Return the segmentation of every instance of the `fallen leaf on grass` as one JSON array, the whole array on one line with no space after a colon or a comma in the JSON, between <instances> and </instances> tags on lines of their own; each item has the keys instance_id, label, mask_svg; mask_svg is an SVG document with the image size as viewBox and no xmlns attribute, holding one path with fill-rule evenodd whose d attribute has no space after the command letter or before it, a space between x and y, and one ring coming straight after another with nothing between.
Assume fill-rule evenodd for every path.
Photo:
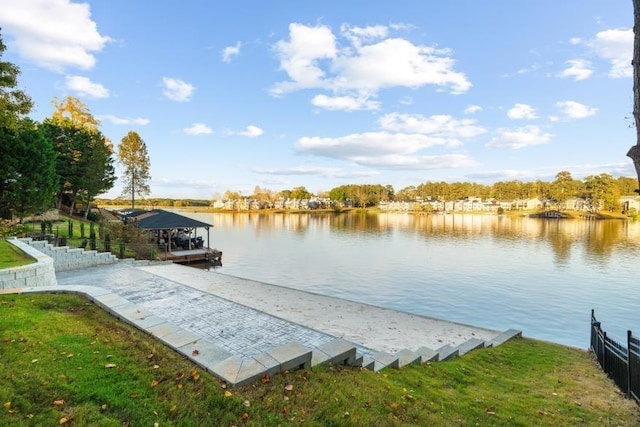
<instances>
[{"instance_id":1,"label":"fallen leaf on grass","mask_svg":"<svg viewBox=\"0 0 640 427\"><path fill-rule=\"evenodd\" d=\"M109 368L108 369L117 367L117 365L115 364L109 363L111 364L107 364L106 363L105 368Z\"/></svg>"},{"instance_id":2,"label":"fallen leaf on grass","mask_svg":"<svg viewBox=\"0 0 640 427\"><path fill-rule=\"evenodd\" d=\"M11 408L11 404L13 404L9 401L8 401L4 403L3 406L4 408L9 409Z\"/></svg>"},{"instance_id":3,"label":"fallen leaf on grass","mask_svg":"<svg viewBox=\"0 0 640 427\"><path fill-rule=\"evenodd\" d=\"M268 374L265 374L261 379L261 381L263 384L268 383L270 382L270 378Z\"/></svg>"},{"instance_id":4,"label":"fallen leaf on grass","mask_svg":"<svg viewBox=\"0 0 640 427\"><path fill-rule=\"evenodd\" d=\"M226 390L228 391L225 391L224 396L228 398L229 397L233 396L233 395L230 391Z\"/></svg>"},{"instance_id":5,"label":"fallen leaf on grass","mask_svg":"<svg viewBox=\"0 0 640 427\"><path fill-rule=\"evenodd\" d=\"M61 399L57 400L54 400L53 403L55 405L64 405L65 403L65 401Z\"/></svg>"},{"instance_id":6,"label":"fallen leaf on grass","mask_svg":"<svg viewBox=\"0 0 640 427\"><path fill-rule=\"evenodd\" d=\"M191 376L194 381L197 381L199 378L199 374L196 369L191 372Z\"/></svg>"},{"instance_id":7,"label":"fallen leaf on grass","mask_svg":"<svg viewBox=\"0 0 640 427\"><path fill-rule=\"evenodd\" d=\"M34 363L36 363L40 360L38 359L34 359L30 362L33 364Z\"/></svg>"},{"instance_id":8,"label":"fallen leaf on grass","mask_svg":"<svg viewBox=\"0 0 640 427\"><path fill-rule=\"evenodd\" d=\"M248 420L249 416L249 414L245 412L245 413L242 414L241 419L241 420L245 421Z\"/></svg>"},{"instance_id":9,"label":"fallen leaf on grass","mask_svg":"<svg viewBox=\"0 0 640 427\"><path fill-rule=\"evenodd\" d=\"M65 424L72 420L74 418L71 416L65 416L60 419L59 422L60 425Z\"/></svg>"},{"instance_id":10,"label":"fallen leaf on grass","mask_svg":"<svg viewBox=\"0 0 640 427\"><path fill-rule=\"evenodd\" d=\"M156 387L159 383L159 381L154 379L153 381L152 379L151 385L152 387Z\"/></svg>"},{"instance_id":11,"label":"fallen leaf on grass","mask_svg":"<svg viewBox=\"0 0 640 427\"><path fill-rule=\"evenodd\" d=\"M293 386L292 384L289 384L284 387L286 389L284 390L291 391L292 391L294 387Z\"/></svg>"}]
</instances>

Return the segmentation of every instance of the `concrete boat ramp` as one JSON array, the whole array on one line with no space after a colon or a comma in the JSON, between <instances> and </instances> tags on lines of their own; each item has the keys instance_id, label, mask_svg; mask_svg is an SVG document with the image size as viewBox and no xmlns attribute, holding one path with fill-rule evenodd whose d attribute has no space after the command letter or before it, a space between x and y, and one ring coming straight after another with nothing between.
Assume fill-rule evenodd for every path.
<instances>
[{"instance_id":1,"label":"concrete boat ramp","mask_svg":"<svg viewBox=\"0 0 640 427\"><path fill-rule=\"evenodd\" d=\"M215 375L234 385L246 384L283 371L309 367L322 363L337 363L363 367L377 371L386 367L400 368L405 364L447 359L481 347L498 345L522 333L515 330L500 332L334 298L176 264L163 263L147 265L120 262L112 264L75 270L56 272L57 285L14 289L13 292L70 292L82 294L119 318L151 334Z\"/></svg>"}]
</instances>

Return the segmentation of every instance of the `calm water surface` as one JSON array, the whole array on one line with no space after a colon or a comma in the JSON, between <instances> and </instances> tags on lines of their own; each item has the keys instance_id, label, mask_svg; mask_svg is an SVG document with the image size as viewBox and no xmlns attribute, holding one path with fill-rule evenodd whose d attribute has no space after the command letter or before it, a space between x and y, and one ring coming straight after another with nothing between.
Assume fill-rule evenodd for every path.
<instances>
[{"instance_id":1,"label":"calm water surface","mask_svg":"<svg viewBox=\"0 0 640 427\"><path fill-rule=\"evenodd\" d=\"M484 215L432 215L342 213L338 214L269 214L243 213L198 214L181 213L215 225L211 232L212 246L223 251L223 267L210 273L223 273L303 290L498 330L519 329L527 336L582 348L588 348L590 309L594 309L605 330L615 339L625 340L627 328L640 333L640 222L613 221L550 220Z\"/></svg>"}]
</instances>

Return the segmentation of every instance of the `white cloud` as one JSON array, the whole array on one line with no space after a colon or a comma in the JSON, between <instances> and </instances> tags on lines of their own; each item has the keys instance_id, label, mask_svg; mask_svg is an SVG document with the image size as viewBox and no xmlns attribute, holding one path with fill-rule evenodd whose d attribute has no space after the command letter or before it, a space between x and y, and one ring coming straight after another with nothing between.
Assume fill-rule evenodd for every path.
<instances>
[{"instance_id":1,"label":"white cloud","mask_svg":"<svg viewBox=\"0 0 640 427\"><path fill-rule=\"evenodd\" d=\"M329 110L341 110L345 111L368 110L376 110L380 108L380 102L369 100L371 99L365 97L343 96L335 96L331 97L320 94L322 95L317 95L312 99L311 103L315 106Z\"/></svg>"},{"instance_id":2,"label":"white cloud","mask_svg":"<svg viewBox=\"0 0 640 427\"><path fill-rule=\"evenodd\" d=\"M508 110L507 115L510 119L518 120L523 119L531 120L532 119L536 119L537 117L535 109L531 105L518 103Z\"/></svg>"},{"instance_id":3,"label":"white cloud","mask_svg":"<svg viewBox=\"0 0 640 427\"><path fill-rule=\"evenodd\" d=\"M79 97L98 98L109 98L109 91L101 84L91 82L90 78L79 76L66 76L65 81L65 88L75 92Z\"/></svg>"},{"instance_id":4,"label":"white cloud","mask_svg":"<svg viewBox=\"0 0 640 427\"><path fill-rule=\"evenodd\" d=\"M487 131L483 128L476 125L476 120L472 119L456 119L448 115L435 115L427 117L419 115L404 114L398 113L392 113L384 115L380 118L379 122L382 129L391 131L423 134L447 140L450 146L456 146L461 144L457 138L471 138L482 134Z\"/></svg>"},{"instance_id":5,"label":"white cloud","mask_svg":"<svg viewBox=\"0 0 640 427\"><path fill-rule=\"evenodd\" d=\"M468 105L464 110L464 114L474 114L483 110L483 109L481 106L477 105Z\"/></svg>"},{"instance_id":6,"label":"white cloud","mask_svg":"<svg viewBox=\"0 0 640 427\"><path fill-rule=\"evenodd\" d=\"M581 119L597 114L597 108L591 108L583 104L573 101L562 101L555 104L562 114L569 118L574 119Z\"/></svg>"},{"instance_id":7,"label":"white cloud","mask_svg":"<svg viewBox=\"0 0 640 427\"><path fill-rule=\"evenodd\" d=\"M95 117L102 121L108 121L116 125L128 125L126 124L139 125L143 126L150 123L150 120L145 118L138 118L120 117L112 115L100 115Z\"/></svg>"},{"instance_id":8,"label":"white cloud","mask_svg":"<svg viewBox=\"0 0 640 427\"><path fill-rule=\"evenodd\" d=\"M379 172L371 171L348 171L346 172L338 168L329 168L317 166L292 166L294 167L276 168L256 168L252 169L253 172L265 175L288 175L292 176L299 175L315 175L333 178L356 177L365 177L379 175Z\"/></svg>"},{"instance_id":9,"label":"white cloud","mask_svg":"<svg viewBox=\"0 0 640 427\"><path fill-rule=\"evenodd\" d=\"M249 125L244 131L227 131L226 133L229 135L237 135L244 136L252 138L257 137L263 134L265 132L260 128L258 127L253 125Z\"/></svg>"},{"instance_id":10,"label":"white cloud","mask_svg":"<svg viewBox=\"0 0 640 427\"><path fill-rule=\"evenodd\" d=\"M411 134L380 132L359 133L336 138L304 137L297 141L296 150L301 153L323 157L348 161L364 166L374 166L378 168L414 170L449 168L472 166L477 164L473 159L464 154L424 155L419 151L436 146L448 146L449 140L417 134Z\"/></svg>"},{"instance_id":11,"label":"white cloud","mask_svg":"<svg viewBox=\"0 0 640 427\"><path fill-rule=\"evenodd\" d=\"M567 66L558 76L562 78L570 77L574 79L574 81L579 81L587 79L592 75L593 71L591 62L587 60L577 59L566 61Z\"/></svg>"},{"instance_id":12,"label":"white cloud","mask_svg":"<svg viewBox=\"0 0 640 427\"><path fill-rule=\"evenodd\" d=\"M384 132L355 134L337 138L303 137L297 142L296 149L302 153L348 161L364 166L374 166L379 168L409 170L419 170L466 167L478 165L473 159L464 154L424 155L416 154L422 149L447 143L443 140L416 134L392 134Z\"/></svg>"},{"instance_id":13,"label":"white cloud","mask_svg":"<svg viewBox=\"0 0 640 427\"><path fill-rule=\"evenodd\" d=\"M271 89L272 95L278 96L290 92L303 89L328 89L340 95L346 93L352 96L374 96L381 89L392 87L403 87L416 88L428 85L433 85L441 89L448 89L451 93L458 94L469 91L471 84L464 73L454 71L454 61L449 50L427 46L415 45L407 40L399 38L387 38L388 29L382 26L354 27L343 25L341 34L346 40L347 46L341 49L331 29L323 25L312 27L292 22L289 28L289 41L281 40L274 46L280 60L280 67L289 75L289 80L277 83Z\"/></svg>"},{"instance_id":14,"label":"white cloud","mask_svg":"<svg viewBox=\"0 0 640 427\"><path fill-rule=\"evenodd\" d=\"M420 170L449 169L478 166L478 162L465 154L446 154L442 155L409 155L392 155L372 157L366 156L356 160L356 162L364 166L373 166L381 168L401 170Z\"/></svg>"},{"instance_id":15,"label":"white cloud","mask_svg":"<svg viewBox=\"0 0 640 427\"><path fill-rule=\"evenodd\" d=\"M548 144L553 135L547 133L543 133L541 129L537 126L530 125L514 130L499 128L497 131L498 135L491 140L487 145L487 147L493 147L519 149L524 147L544 144Z\"/></svg>"},{"instance_id":16,"label":"white cloud","mask_svg":"<svg viewBox=\"0 0 640 427\"><path fill-rule=\"evenodd\" d=\"M299 176L319 176L333 178L364 178L381 175L379 172L370 170L356 171L351 170L345 171L338 168L333 168L309 166L295 166L297 167L281 168L256 168L252 169L253 172L264 175Z\"/></svg>"},{"instance_id":17,"label":"white cloud","mask_svg":"<svg viewBox=\"0 0 640 427\"><path fill-rule=\"evenodd\" d=\"M337 138L303 137L298 140L295 148L300 152L332 158L355 160L362 157L399 154L404 155L416 153L420 150L438 145L447 145L449 141L445 139L416 134L412 134L381 132L367 132L359 134L352 134Z\"/></svg>"},{"instance_id":18,"label":"white cloud","mask_svg":"<svg viewBox=\"0 0 640 427\"><path fill-rule=\"evenodd\" d=\"M98 33L96 24L91 18L90 6L86 3L73 3L69 0L0 0L0 9L2 13L0 21L4 34L11 36L12 40L4 40L7 44L16 49L21 56L30 62L57 72L62 72L68 67L91 69L96 63L95 53L101 51L111 39Z\"/></svg>"},{"instance_id":19,"label":"white cloud","mask_svg":"<svg viewBox=\"0 0 640 427\"><path fill-rule=\"evenodd\" d=\"M573 45L577 45L581 43L582 43L582 39L577 37L574 37L569 40L569 43Z\"/></svg>"},{"instance_id":20,"label":"white cloud","mask_svg":"<svg viewBox=\"0 0 640 427\"><path fill-rule=\"evenodd\" d=\"M453 71L454 62L448 50L424 46L417 46L406 40L397 38L389 38L375 44L359 47L354 55L346 55L335 58L332 63L332 69L337 73L332 85L337 89L357 90L374 93L383 88L396 87L409 87L414 88L430 85L441 87L448 87L453 94L460 94L470 90L471 84L463 73Z\"/></svg>"},{"instance_id":21,"label":"white cloud","mask_svg":"<svg viewBox=\"0 0 640 427\"><path fill-rule=\"evenodd\" d=\"M235 56L239 55L241 46L242 46L241 42L237 42L235 46L228 46L223 49L222 54L222 60L228 64L231 60L234 55Z\"/></svg>"},{"instance_id":22,"label":"white cloud","mask_svg":"<svg viewBox=\"0 0 640 427\"><path fill-rule=\"evenodd\" d=\"M201 135L205 135L213 133L213 131L210 127L205 124L199 123L193 123L190 127L182 129L185 134L196 136Z\"/></svg>"},{"instance_id":23,"label":"white cloud","mask_svg":"<svg viewBox=\"0 0 640 427\"><path fill-rule=\"evenodd\" d=\"M325 26L310 27L292 22L289 26L290 41L282 41L276 42L275 49L280 59L280 68L289 74L291 81L277 84L272 90L272 94L278 95L299 89L325 86L323 80L325 76L324 72L319 66L318 61L335 57L337 53L335 37L329 28Z\"/></svg>"},{"instance_id":24,"label":"white cloud","mask_svg":"<svg viewBox=\"0 0 640 427\"><path fill-rule=\"evenodd\" d=\"M185 102L189 101L195 89L194 86L180 79L175 78L163 77L163 82L164 88L163 93L168 99L179 102Z\"/></svg>"},{"instance_id":25,"label":"white cloud","mask_svg":"<svg viewBox=\"0 0 640 427\"><path fill-rule=\"evenodd\" d=\"M380 25L363 27L354 27L347 24L343 24L340 30L343 36L349 40L353 46L358 47L365 43L370 43L374 41L383 39L388 36L388 27Z\"/></svg>"},{"instance_id":26,"label":"white cloud","mask_svg":"<svg viewBox=\"0 0 640 427\"><path fill-rule=\"evenodd\" d=\"M631 60L633 55L633 31L630 27L629 29L613 29L602 31L596 34L595 39L590 42L590 45L597 55L610 62L611 66L609 73L610 78L632 77L633 71L631 64Z\"/></svg>"}]
</instances>

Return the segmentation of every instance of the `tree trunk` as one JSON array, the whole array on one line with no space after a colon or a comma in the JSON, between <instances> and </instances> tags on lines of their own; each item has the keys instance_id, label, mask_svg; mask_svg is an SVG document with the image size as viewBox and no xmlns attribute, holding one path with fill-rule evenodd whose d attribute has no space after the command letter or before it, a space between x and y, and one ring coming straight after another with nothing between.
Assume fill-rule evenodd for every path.
<instances>
[{"instance_id":1,"label":"tree trunk","mask_svg":"<svg viewBox=\"0 0 640 427\"><path fill-rule=\"evenodd\" d=\"M84 214L84 219L87 219L88 217L89 212L91 208L91 205L92 197L87 196L87 200L88 200Z\"/></svg>"},{"instance_id":2,"label":"tree trunk","mask_svg":"<svg viewBox=\"0 0 640 427\"><path fill-rule=\"evenodd\" d=\"M640 187L640 0L633 0L634 18L634 24L633 28L634 36L634 46L632 63L633 71L633 99L634 97L633 114L634 124L636 131L636 145L631 147L627 154L633 161Z\"/></svg>"}]
</instances>

